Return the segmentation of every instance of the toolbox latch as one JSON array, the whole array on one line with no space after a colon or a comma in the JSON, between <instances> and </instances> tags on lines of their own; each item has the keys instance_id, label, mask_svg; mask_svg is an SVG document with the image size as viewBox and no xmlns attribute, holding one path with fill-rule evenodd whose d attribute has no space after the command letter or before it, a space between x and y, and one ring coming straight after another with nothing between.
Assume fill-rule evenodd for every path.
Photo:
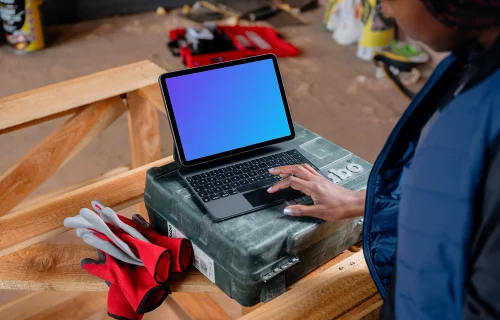
<instances>
[{"instance_id":1,"label":"toolbox latch","mask_svg":"<svg viewBox=\"0 0 500 320\"><path fill-rule=\"evenodd\" d=\"M276 267L270 272L266 274L264 274L261 278L263 282L267 282L268 281L274 277L279 274L300 262L300 259L296 256L294 257L293 257L289 260Z\"/></svg>"}]
</instances>

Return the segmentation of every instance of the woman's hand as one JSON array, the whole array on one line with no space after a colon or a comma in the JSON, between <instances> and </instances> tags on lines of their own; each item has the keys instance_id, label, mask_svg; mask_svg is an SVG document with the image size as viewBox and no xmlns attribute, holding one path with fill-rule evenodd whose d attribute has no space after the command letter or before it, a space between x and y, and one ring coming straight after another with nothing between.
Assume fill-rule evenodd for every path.
<instances>
[{"instance_id":1,"label":"woman's hand","mask_svg":"<svg viewBox=\"0 0 500 320\"><path fill-rule=\"evenodd\" d=\"M292 216L309 216L331 221L338 220L360 216L364 214L365 194L365 190L357 192L340 187L321 175L308 164L301 164L274 168L269 170L271 174L281 176L284 180L278 182L267 190L270 193L274 193L282 189L291 188L298 190L311 197L315 205L295 205L289 206L284 209L284 214Z\"/></svg>"}]
</instances>

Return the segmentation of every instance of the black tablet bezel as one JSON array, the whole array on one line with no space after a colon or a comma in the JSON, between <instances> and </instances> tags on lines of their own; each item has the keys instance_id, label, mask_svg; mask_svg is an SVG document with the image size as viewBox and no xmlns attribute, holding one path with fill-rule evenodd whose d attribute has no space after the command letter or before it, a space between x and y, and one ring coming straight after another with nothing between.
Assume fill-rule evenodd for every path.
<instances>
[{"instance_id":1,"label":"black tablet bezel","mask_svg":"<svg viewBox=\"0 0 500 320\"><path fill-rule=\"evenodd\" d=\"M278 143L291 140L295 137L295 133L282 81L276 56L272 54L263 55L247 58L200 67L165 73L159 77L159 82L171 129L179 156L179 160L184 167L193 166L227 157L229 157L246 152ZM224 152L192 160L186 160L182 144L176 122L167 86L165 80L168 78L186 75L211 70L259 61L272 59L275 70L290 131L290 135L276 139Z\"/></svg>"}]
</instances>

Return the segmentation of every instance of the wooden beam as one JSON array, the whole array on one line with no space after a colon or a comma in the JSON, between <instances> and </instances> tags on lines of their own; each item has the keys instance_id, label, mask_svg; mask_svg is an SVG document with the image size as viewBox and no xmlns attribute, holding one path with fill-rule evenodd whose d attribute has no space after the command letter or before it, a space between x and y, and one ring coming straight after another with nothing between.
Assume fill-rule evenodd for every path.
<instances>
[{"instance_id":1,"label":"wooden beam","mask_svg":"<svg viewBox=\"0 0 500 320\"><path fill-rule=\"evenodd\" d=\"M339 320L350 320L355 319L372 320L376 320L380 319L380 310L382 306L383 302L382 298L378 294L367 300L355 308L346 313L339 318Z\"/></svg>"},{"instance_id":2,"label":"wooden beam","mask_svg":"<svg viewBox=\"0 0 500 320\"><path fill-rule=\"evenodd\" d=\"M28 319L63 302L64 302L75 297L80 293L66 292L53 292L55 291L43 292L32 292L1 306L0 307L0 319L10 319L23 320Z\"/></svg>"},{"instance_id":3,"label":"wooden beam","mask_svg":"<svg viewBox=\"0 0 500 320\"><path fill-rule=\"evenodd\" d=\"M32 317L28 318L30 320L43 320L47 319L70 320L82 320L86 319L93 314L99 311L107 309L107 292L85 292L52 307Z\"/></svg>"},{"instance_id":4,"label":"wooden beam","mask_svg":"<svg viewBox=\"0 0 500 320\"><path fill-rule=\"evenodd\" d=\"M377 295L377 291L366 267L363 252L359 252L331 267L312 279L302 283L291 290L241 318L242 320L255 319L308 319L312 320L319 319L336 319L348 313Z\"/></svg>"},{"instance_id":5,"label":"wooden beam","mask_svg":"<svg viewBox=\"0 0 500 320\"><path fill-rule=\"evenodd\" d=\"M0 130L38 119L40 119L88 104L136 90L142 87L157 83L158 76L166 71L149 61L139 62L62 82L10 96L0 99Z\"/></svg>"},{"instance_id":6,"label":"wooden beam","mask_svg":"<svg viewBox=\"0 0 500 320\"><path fill-rule=\"evenodd\" d=\"M139 94L146 99L161 112L166 115L166 111L162 95L158 84L153 84L155 85L150 85L142 88L138 90Z\"/></svg>"},{"instance_id":7,"label":"wooden beam","mask_svg":"<svg viewBox=\"0 0 500 320\"><path fill-rule=\"evenodd\" d=\"M80 266L81 260L85 258L97 259L97 254L95 249L87 245L37 244L0 258L0 289L18 290L79 291L107 291L108 287L102 280L87 273ZM172 291L189 292L221 292L218 288L203 275L195 269L191 269L183 274L172 274L168 284Z\"/></svg>"},{"instance_id":8,"label":"wooden beam","mask_svg":"<svg viewBox=\"0 0 500 320\"><path fill-rule=\"evenodd\" d=\"M135 168L157 160L161 158L161 152L160 133L158 115L156 108L144 98L136 92L127 93L128 115L128 125L130 146L132 163L132 167ZM140 202L137 206L138 211L142 216L147 216L147 212L144 203Z\"/></svg>"},{"instance_id":9,"label":"wooden beam","mask_svg":"<svg viewBox=\"0 0 500 320\"><path fill-rule=\"evenodd\" d=\"M205 293L174 293L173 296L174 301L190 316L192 320L204 320L208 319L227 320L231 320L231 318L209 295Z\"/></svg>"},{"instance_id":10,"label":"wooden beam","mask_svg":"<svg viewBox=\"0 0 500 320\"><path fill-rule=\"evenodd\" d=\"M85 108L86 108L86 106L82 106L77 108L72 109L52 115L43 118L37 119L30 121L14 126L3 129L0 130L0 135L8 133L26 128L35 125L48 121L75 114L75 113L79 112Z\"/></svg>"},{"instance_id":11,"label":"wooden beam","mask_svg":"<svg viewBox=\"0 0 500 320\"><path fill-rule=\"evenodd\" d=\"M163 159L126 172L119 175L87 186L27 208L0 218L0 257L42 241L67 230L63 225L63 220L67 217L77 215L81 208L90 206L90 200L99 199L106 205L115 209L119 210L142 201L145 184L146 172L150 168L164 165L173 162L172 156Z\"/></svg>"},{"instance_id":12,"label":"wooden beam","mask_svg":"<svg viewBox=\"0 0 500 320\"><path fill-rule=\"evenodd\" d=\"M57 129L32 150L21 160L0 177L0 216L5 215L58 170L63 165L91 141L123 113L127 110L120 98L116 97L91 104L66 121L64 125Z\"/></svg>"},{"instance_id":13,"label":"wooden beam","mask_svg":"<svg viewBox=\"0 0 500 320\"><path fill-rule=\"evenodd\" d=\"M112 177L119 175L130 170L131 166L122 166L111 170L103 174L74 184L54 191L43 194L32 199L27 200L22 202L13 209L13 214L15 212L42 202L73 191L83 187L106 179Z\"/></svg>"}]
</instances>

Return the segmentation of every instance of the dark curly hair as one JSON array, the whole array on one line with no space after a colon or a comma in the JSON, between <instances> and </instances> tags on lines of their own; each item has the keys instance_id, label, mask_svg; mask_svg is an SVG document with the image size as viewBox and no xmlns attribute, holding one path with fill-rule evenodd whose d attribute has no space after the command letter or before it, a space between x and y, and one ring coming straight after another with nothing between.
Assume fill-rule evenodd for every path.
<instances>
[{"instance_id":1,"label":"dark curly hair","mask_svg":"<svg viewBox=\"0 0 500 320\"><path fill-rule=\"evenodd\" d=\"M482 30L497 26L500 26L500 0L422 0L422 1L430 12L434 16L443 23L448 26L455 29L467 29Z\"/></svg>"}]
</instances>

